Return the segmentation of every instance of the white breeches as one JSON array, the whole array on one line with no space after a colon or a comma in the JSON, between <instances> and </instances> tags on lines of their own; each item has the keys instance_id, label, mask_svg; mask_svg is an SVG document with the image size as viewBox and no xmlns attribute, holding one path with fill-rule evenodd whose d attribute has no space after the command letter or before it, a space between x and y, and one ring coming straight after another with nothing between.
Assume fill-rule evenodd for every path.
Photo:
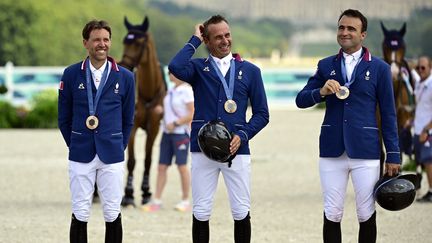
<instances>
[{"instance_id":1,"label":"white breeches","mask_svg":"<svg viewBox=\"0 0 432 243\"><path fill-rule=\"evenodd\" d=\"M250 155L237 155L232 162L231 167L228 167L228 163L221 163L208 159L203 153L195 152L191 154L191 179L192 185L193 213L195 218L201 221L206 221L210 219L214 198L214 194L216 190L218 181L219 173L222 172L227 190L231 208L231 212L234 220L240 220L245 218L250 210L250 184L251 162Z\"/></svg>"},{"instance_id":2,"label":"white breeches","mask_svg":"<svg viewBox=\"0 0 432 243\"><path fill-rule=\"evenodd\" d=\"M344 203L349 176L351 173L352 182L355 194L357 217L359 222L363 222L369 219L371 215L375 212L375 201L373 195L374 184L379 180L379 168L380 160L350 159L345 153L337 158L319 158L319 168L324 205L324 211L327 218L328 219L334 222L341 222L343 215Z\"/></svg>"},{"instance_id":3,"label":"white breeches","mask_svg":"<svg viewBox=\"0 0 432 243\"><path fill-rule=\"evenodd\" d=\"M71 161L69 161L69 168L70 186L72 202L72 211L76 218L81 221L88 222L92 201L95 183L97 184L99 197L100 197L104 215L105 222L113 222L118 216L121 211L121 203L123 192L124 162L109 164L104 164L97 155L90 163L82 163Z\"/></svg>"}]
</instances>

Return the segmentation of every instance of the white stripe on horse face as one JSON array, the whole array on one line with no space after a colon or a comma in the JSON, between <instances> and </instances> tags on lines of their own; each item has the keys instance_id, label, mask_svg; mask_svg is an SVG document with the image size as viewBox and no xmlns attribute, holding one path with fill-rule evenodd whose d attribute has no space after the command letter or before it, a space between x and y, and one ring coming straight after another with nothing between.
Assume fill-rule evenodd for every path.
<instances>
[{"instance_id":1,"label":"white stripe on horse face","mask_svg":"<svg viewBox=\"0 0 432 243\"><path fill-rule=\"evenodd\" d=\"M398 65L397 64L396 55L396 51L391 51L391 61L390 59L391 65L390 63L391 68L392 78L395 79L397 78L397 74L398 75L400 70Z\"/></svg>"}]
</instances>

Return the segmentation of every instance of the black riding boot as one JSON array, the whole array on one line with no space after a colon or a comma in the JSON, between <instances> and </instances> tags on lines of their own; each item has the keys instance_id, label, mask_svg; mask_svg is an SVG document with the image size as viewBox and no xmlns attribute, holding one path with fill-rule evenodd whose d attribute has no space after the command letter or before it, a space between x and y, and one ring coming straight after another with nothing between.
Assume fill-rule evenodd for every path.
<instances>
[{"instance_id":1,"label":"black riding boot","mask_svg":"<svg viewBox=\"0 0 432 243\"><path fill-rule=\"evenodd\" d=\"M324 213L323 237L324 243L342 243L341 228L340 222L335 222L328 220Z\"/></svg>"},{"instance_id":2,"label":"black riding boot","mask_svg":"<svg viewBox=\"0 0 432 243\"><path fill-rule=\"evenodd\" d=\"M72 216L70 228L70 243L87 243L87 222L80 221L77 219L76 218L74 214L72 214Z\"/></svg>"},{"instance_id":3,"label":"black riding boot","mask_svg":"<svg viewBox=\"0 0 432 243\"><path fill-rule=\"evenodd\" d=\"M234 235L235 243L250 243L251 239L251 229L250 214L248 213L246 217L244 219L240 220L234 220Z\"/></svg>"},{"instance_id":4,"label":"black riding boot","mask_svg":"<svg viewBox=\"0 0 432 243\"><path fill-rule=\"evenodd\" d=\"M193 223L192 227L193 239L193 243L208 243L209 241L209 232L210 234L209 227L209 221L200 221L193 216Z\"/></svg>"},{"instance_id":5,"label":"black riding boot","mask_svg":"<svg viewBox=\"0 0 432 243\"><path fill-rule=\"evenodd\" d=\"M119 214L119 215L116 220L115 220L112 222L105 222L106 227L105 236L105 243L121 243L122 241L122 229L121 214Z\"/></svg>"},{"instance_id":6,"label":"black riding boot","mask_svg":"<svg viewBox=\"0 0 432 243\"><path fill-rule=\"evenodd\" d=\"M375 243L376 241L377 236L376 219L376 212L373 213L373 214L367 221L363 222L360 223L359 233L359 237L358 242L361 243Z\"/></svg>"}]
</instances>

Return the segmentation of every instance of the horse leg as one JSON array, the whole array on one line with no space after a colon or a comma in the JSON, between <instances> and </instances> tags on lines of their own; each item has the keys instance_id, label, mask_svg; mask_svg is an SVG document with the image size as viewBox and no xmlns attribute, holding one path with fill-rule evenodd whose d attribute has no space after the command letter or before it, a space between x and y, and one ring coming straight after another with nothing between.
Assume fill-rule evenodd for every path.
<instances>
[{"instance_id":1,"label":"horse leg","mask_svg":"<svg viewBox=\"0 0 432 243\"><path fill-rule=\"evenodd\" d=\"M141 188L142 190L142 204L145 204L149 202L151 198L152 193L150 191L150 172L152 160L152 150L155 139L159 131L159 120L156 120L158 121L152 123L152 128L154 129L147 128L147 136L145 148L146 155L145 153L144 168L143 179Z\"/></svg>"},{"instance_id":2,"label":"horse leg","mask_svg":"<svg viewBox=\"0 0 432 243\"><path fill-rule=\"evenodd\" d=\"M134 144L136 132L138 127L134 125L133 129L132 129L127 149L128 153L127 167L128 171L127 181L125 189L125 194L122 200L121 205L124 206L131 206L135 207L134 199L133 192L134 194L133 183L133 171L135 167L136 161L135 163L134 148Z\"/></svg>"},{"instance_id":3,"label":"horse leg","mask_svg":"<svg viewBox=\"0 0 432 243\"><path fill-rule=\"evenodd\" d=\"M143 205L148 203L150 201L152 193L150 191L150 170L151 166L152 148L153 143L150 140L150 134L148 133L146 141L145 150L144 171L143 175L143 179L141 187L142 193L142 202L141 202Z\"/></svg>"}]
</instances>

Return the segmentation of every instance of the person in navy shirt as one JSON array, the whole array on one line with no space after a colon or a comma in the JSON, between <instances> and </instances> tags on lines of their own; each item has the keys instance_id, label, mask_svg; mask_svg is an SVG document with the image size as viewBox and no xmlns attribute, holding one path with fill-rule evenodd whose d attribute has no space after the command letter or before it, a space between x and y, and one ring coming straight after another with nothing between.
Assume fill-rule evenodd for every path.
<instances>
[{"instance_id":1,"label":"person in navy shirt","mask_svg":"<svg viewBox=\"0 0 432 243\"><path fill-rule=\"evenodd\" d=\"M349 176L351 177L356 197L357 217L360 225L359 230L359 243L376 243L376 221L375 202L373 194L374 185L380 177L380 156L381 146L379 133L382 132L386 155L385 172L390 176L394 176L399 172L401 160L398 143L395 108L390 67L384 61L371 55L367 48L362 46L363 42L367 35L367 20L362 13L356 10L348 9L341 14L338 21L337 40L341 48L338 54L319 60L317 71L308 81L306 85L298 94L296 98L296 103L299 108L306 108L325 101L326 109L319 140L320 157L319 162L319 168L324 205L324 214L323 237L325 243L336 243L341 242L341 231L340 224L343 214L346 189ZM377 108L378 106L381 124L377 124Z\"/></svg>"},{"instance_id":2,"label":"person in navy shirt","mask_svg":"<svg viewBox=\"0 0 432 243\"><path fill-rule=\"evenodd\" d=\"M249 147L249 141L262 129L268 124L269 120L268 106L260 69L254 65L244 60L237 54L231 54L232 36L228 22L223 16L215 15L202 24L196 24L194 34L186 44L176 55L169 64L169 70L178 78L187 82L192 86L194 93L194 103L195 111L191 127L191 171L193 210L192 238L194 243L209 242L209 221L213 204L213 200L217 185L219 173L222 173L227 188L234 224L234 234L235 242L250 242L251 235L250 210L250 177L251 163ZM234 135L230 144L230 153L236 155L231 163L220 163L206 157L200 149L197 140L199 128L211 121L222 121ZM203 41L211 54L206 58L191 58ZM252 113L251 117L247 122L246 113L250 101Z\"/></svg>"},{"instance_id":3,"label":"person in navy shirt","mask_svg":"<svg viewBox=\"0 0 432 243\"><path fill-rule=\"evenodd\" d=\"M72 203L72 217L70 229L70 243L82 243L87 242L87 227L95 184L97 185L106 223L105 242L116 243L122 242L122 228L120 208L123 193L124 163L124 151L127 145L133 123L135 99L134 94L134 81L133 74L125 68L118 66L114 60L107 55L111 45L111 29L106 21L93 20L86 24L82 32L84 46L88 52L88 57L83 61L72 65L66 68L60 82L58 102L58 125L69 151L69 174Z\"/></svg>"}]
</instances>

